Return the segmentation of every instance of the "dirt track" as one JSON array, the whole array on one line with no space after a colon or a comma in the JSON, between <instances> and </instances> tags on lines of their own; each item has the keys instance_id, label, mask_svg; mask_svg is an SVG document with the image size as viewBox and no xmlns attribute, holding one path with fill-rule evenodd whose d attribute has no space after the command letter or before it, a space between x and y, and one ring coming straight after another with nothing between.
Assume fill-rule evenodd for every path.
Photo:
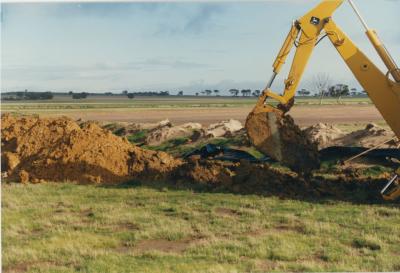
<instances>
[{"instance_id":1,"label":"dirt track","mask_svg":"<svg viewBox=\"0 0 400 273\"><path fill-rule=\"evenodd\" d=\"M244 122L248 114L253 109L250 107L238 107L234 108L187 108L165 109L153 109L145 108L141 109L113 110L108 111L106 110L69 111L58 114L49 114L52 116L66 115L75 119L81 118L85 120L112 121L141 122L157 122L167 118L175 124L180 124L188 122L198 122L206 125L228 119L232 118ZM330 123L360 123L377 122L383 120L379 112L374 106L354 105L336 105L332 106L299 106L292 109L291 114L296 121L301 126L306 126L315 124L319 122Z\"/></svg>"}]
</instances>

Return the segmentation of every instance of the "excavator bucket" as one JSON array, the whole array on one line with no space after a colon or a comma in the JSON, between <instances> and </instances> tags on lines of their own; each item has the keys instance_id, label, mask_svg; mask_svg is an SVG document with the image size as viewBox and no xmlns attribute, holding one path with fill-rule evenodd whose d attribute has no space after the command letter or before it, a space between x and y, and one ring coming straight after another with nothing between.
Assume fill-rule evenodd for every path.
<instances>
[{"instance_id":1,"label":"excavator bucket","mask_svg":"<svg viewBox=\"0 0 400 273\"><path fill-rule=\"evenodd\" d=\"M246 122L246 127L247 133L253 145L261 152L265 154L278 161L282 161L283 159L280 133L278 127L280 118L282 120L282 116L274 112L260 113L257 114L253 112L248 115Z\"/></svg>"},{"instance_id":2,"label":"excavator bucket","mask_svg":"<svg viewBox=\"0 0 400 273\"><path fill-rule=\"evenodd\" d=\"M311 171L320 167L320 163L317 145L309 140L301 129L296 125L291 117L279 111L269 111L264 109L264 111L257 111L257 106L248 116L246 122L246 128L248 136L252 144L261 152L280 162L290 168L297 173L306 174L310 173Z\"/></svg>"},{"instance_id":3,"label":"excavator bucket","mask_svg":"<svg viewBox=\"0 0 400 273\"><path fill-rule=\"evenodd\" d=\"M384 199L388 201L392 201L397 199L400 198L400 178L398 174L396 174L388 183L381 192L382 195ZM400 173L400 168L398 172Z\"/></svg>"}]
</instances>

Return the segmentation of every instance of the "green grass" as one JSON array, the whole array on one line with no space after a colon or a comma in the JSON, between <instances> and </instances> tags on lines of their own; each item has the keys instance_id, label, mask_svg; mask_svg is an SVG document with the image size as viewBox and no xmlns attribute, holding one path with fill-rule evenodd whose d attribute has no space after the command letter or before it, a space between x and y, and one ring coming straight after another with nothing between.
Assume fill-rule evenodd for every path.
<instances>
[{"instance_id":1,"label":"green grass","mask_svg":"<svg viewBox=\"0 0 400 273\"><path fill-rule=\"evenodd\" d=\"M383 174L385 173L389 173L389 174L393 172L393 168L388 167L384 166L376 165L371 166L367 167L369 168L361 169L360 173L362 176L371 177L378 177Z\"/></svg>"},{"instance_id":2,"label":"green grass","mask_svg":"<svg viewBox=\"0 0 400 273\"><path fill-rule=\"evenodd\" d=\"M174 272L256 272L279 271L400 271L400 215L398 205L361 205L332 201L323 203L288 200L251 195L238 195L219 193L195 192L189 189L174 189L162 184L109 187L49 183L36 185L2 184L2 226L3 268L4 272Z\"/></svg>"},{"instance_id":3,"label":"green grass","mask_svg":"<svg viewBox=\"0 0 400 273\"><path fill-rule=\"evenodd\" d=\"M243 147L244 135L239 135L229 138L222 137L216 138L205 138L197 142L191 142L190 139L185 137L177 138L166 141L159 145L145 145L141 148L152 150L166 152L174 156L179 157L183 156L187 153L203 147L208 144L212 144L227 147L233 148L240 147L240 149L245 150L257 157L262 157L262 154L258 152L253 148L249 147ZM136 138L136 134L135 134L127 138Z\"/></svg>"},{"instance_id":4,"label":"green grass","mask_svg":"<svg viewBox=\"0 0 400 273\"><path fill-rule=\"evenodd\" d=\"M159 145L151 146L147 146L149 145L142 146L142 148L157 151L162 151L167 152L175 156L180 156L187 152L192 150L194 146L190 145L185 145L190 142L189 138L185 137L179 137L181 138L177 138L166 141Z\"/></svg>"},{"instance_id":5,"label":"green grass","mask_svg":"<svg viewBox=\"0 0 400 273\"><path fill-rule=\"evenodd\" d=\"M141 130L136 133L128 136L127 137L128 141L129 141L134 144L141 143L145 140L146 136L147 136L148 130Z\"/></svg>"}]
</instances>

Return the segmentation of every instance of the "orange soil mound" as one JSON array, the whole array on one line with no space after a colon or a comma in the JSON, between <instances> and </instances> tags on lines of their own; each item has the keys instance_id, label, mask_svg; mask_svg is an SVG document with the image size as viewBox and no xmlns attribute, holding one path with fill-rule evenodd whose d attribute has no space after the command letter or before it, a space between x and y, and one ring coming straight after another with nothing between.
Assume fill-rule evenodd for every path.
<instances>
[{"instance_id":1,"label":"orange soil mound","mask_svg":"<svg viewBox=\"0 0 400 273\"><path fill-rule=\"evenodd\" d=\"M80 125L66 117L51 119L32 117L14 117L10 115L2 115L1 121L2 143L2 173L6 172L10 180L24 182L59 181L70 181L84 183L119 183L137 178L156 179L162 179L169 175L172 170L182 163L178 160L165 153L143 150L134 146L125 139L116 136L93 123L88 123Z\"/></svg>"},{"instance_id":2,"label":"orange soil mound","mask_svg":"<svg viewBox=\"0 0 400 273\"><path fill-rule=\"evenodd\" d=\"M85 123L80 125L68 118L47 119L34 117L15 117L4 114L1 118L2 144L2 172L7 174L7 180L25 182L57 181L62 182L67 181L83 183L120 183L135 179L139 179L144 182L158 180L165 180L170 183L189 184L187 183L201 184L217 190L221 189L239 193L271 194L282 197L300 198L313 197L333 197L343 200L352 200L356 197L363 201L373 201L380 200L379 191L386 182L386 179L374 181L343 177L330 181L316 177L307 180L292 173L287 173L273 168L267 164L250 164L246 162L234 163L203 160L195 156L190 158L185 162L175 159L166 153L144 150L132 145L125 139L117 136L93 123Z\"/></svg>"}]
</instances>

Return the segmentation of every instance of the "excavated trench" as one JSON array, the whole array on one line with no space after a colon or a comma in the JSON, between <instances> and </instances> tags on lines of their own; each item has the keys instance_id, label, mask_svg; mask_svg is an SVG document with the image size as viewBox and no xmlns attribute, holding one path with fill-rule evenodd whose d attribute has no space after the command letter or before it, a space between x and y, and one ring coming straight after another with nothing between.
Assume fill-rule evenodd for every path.
<instances>
[{"instance_id":1,"label":"excavated trench","mask_svg":"<svg viewBox=\"0 0 400 273\"><path fill-rule=\"evenodd\" d=\"M203 185L209 189L215 190L219 189L237 193L246 193L272 195L295 198L311 198L332 197L343 200L375 201L380 199L379 192L386 180L374 180L358 179L351 176L341 176L335 179L328 180L320 177L303 178L296 174L288 171L283 171L266 164L251 164L245 161L237 163L227 163L202 159L196 156L190 157L186 160L175 158L166 153L147 150L133 145L125 138L119 137L93 123L87 123L79 124L68 118L41 118L32 116L16 117L6 114L1 117L2 145L2 176L6 181L26 183L35 183L47 181L54 182L64 182L106 184L116 185L134 180L147 181L162 181L175 185Z\"/></svg>"}]
</instances>

